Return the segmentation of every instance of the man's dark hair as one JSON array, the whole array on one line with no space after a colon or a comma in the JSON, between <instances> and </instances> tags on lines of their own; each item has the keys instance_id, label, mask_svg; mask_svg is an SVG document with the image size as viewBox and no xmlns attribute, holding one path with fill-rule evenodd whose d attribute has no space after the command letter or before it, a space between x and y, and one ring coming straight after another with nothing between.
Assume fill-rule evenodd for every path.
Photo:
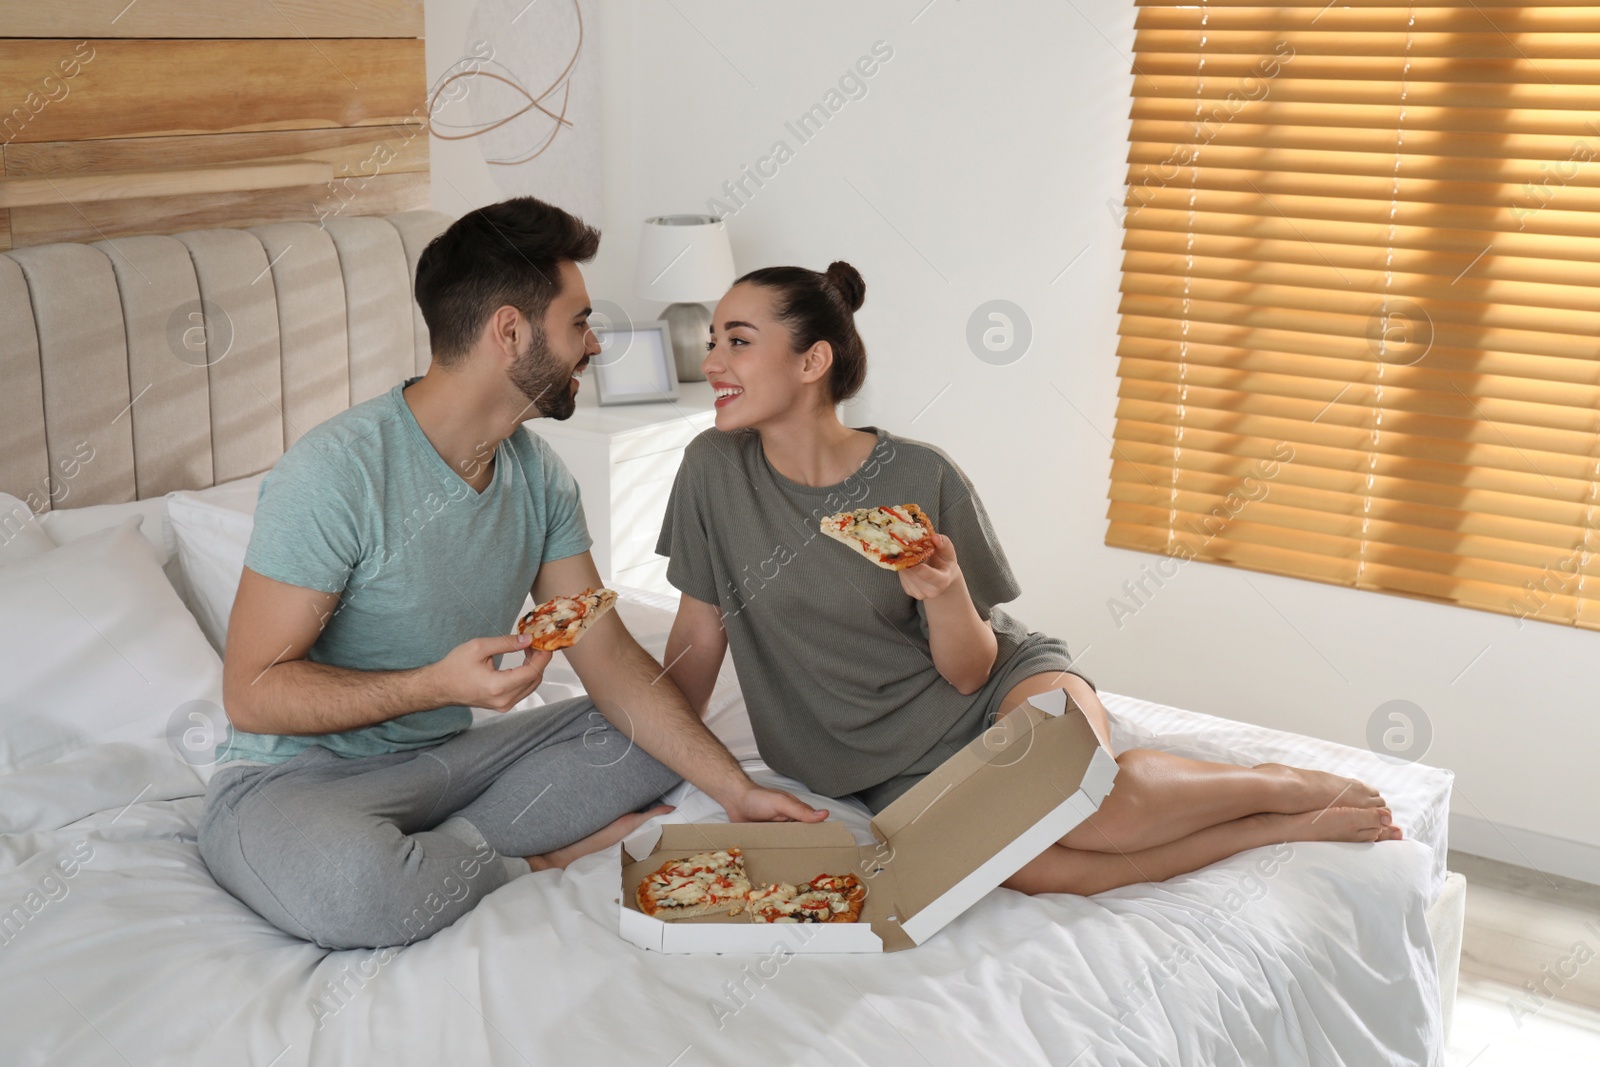
<instances>
[{"instance_id":1,"label":"man's dark hair","mask_svg":"<svg viewBox=\"0 0 1600 1067\"><path fill-rule=\"evenodd\" d=\"M526 195L485 206L463 216L427 244L418 261L414 294L429 330L433 358L442 365L453 365L465 356L477 339L490 315L500 306L516 306L538 331L551 301L559 294L559 265L562 261L587 262L597 253L601 232L564 210Z\"/></svg>"}]
</instances>

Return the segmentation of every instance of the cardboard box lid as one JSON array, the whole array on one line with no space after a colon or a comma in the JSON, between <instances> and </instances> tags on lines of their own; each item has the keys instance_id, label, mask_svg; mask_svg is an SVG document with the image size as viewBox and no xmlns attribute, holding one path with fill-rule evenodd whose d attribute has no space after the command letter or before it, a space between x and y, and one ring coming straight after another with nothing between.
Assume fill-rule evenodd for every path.
<instances>
[{"instance_id":1,"label":"cardboard box lid","mask_svg":"<svg viewBox=\"0 0 1600 1067\"><path fill-rule=\"evenodd\" d=\"M855 838L844 824L834 821L812 824L793 822L719 823L656 823L652 821L623 841L625 851L635 861L642 861L657 852L662 853L658 863L670 858L666 853L680 853L684 856L737 846L746 849L842 847L856 849Z\"/></svg>"},{"instance_id":2,"label":"cardboard box lid","mask_svg":"<svg viewBox=\"0 0 1600 1067\"><path fill-rule=\"evenodd\" d=\"M1023 866L1098 808L1113 780L1117 766L1084 717L1062 690L1034 697L966 746L872 820L882 864L893 873L897 915L902 928L919 944Z\"/></svg>"},{"instance_id":3,"label":"cardboard box lid","mask_svg":"<svg viewBox=\"0 0 1600 1067\"><path fill-rule=\"evenodd\" d=\"M628 889L666 860L733 846L743 847L752 881L800 881L821 872L855 871L869 888L862 917L888 952L922 943L1095 811L1112 784L1118 765L1101 745L1086 719L1060 690L1031 699L946 762L871 821L879 844L860 847L842 823L647 824L625 841L623 909L638 911ZM675 921L672 926L726 922L720 915Z\"/></svg>"}]
</instances>

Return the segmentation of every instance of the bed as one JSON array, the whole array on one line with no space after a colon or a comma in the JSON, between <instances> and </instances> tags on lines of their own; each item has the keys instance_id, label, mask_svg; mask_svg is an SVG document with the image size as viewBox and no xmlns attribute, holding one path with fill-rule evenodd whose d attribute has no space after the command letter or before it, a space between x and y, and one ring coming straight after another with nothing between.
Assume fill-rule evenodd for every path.
<instances>
[{"instance_id":1,"label":"bed","mask_svg":"<svg viewBox=\"0 0 1600 1067\"><path fill-rule=\"evenodd\" d=\"M0 700L0 1016L8 1063L338 1063L873 1064L1441 1064L1460 953L1465 884L1444 867L1451 772L1107 692L1115 742L1237 763L1291 762L1358 776L1381 788L1409 839L1379 844L1305 843L1249 851L1186 876L1082 898L995 891L921 948L880 956L669 956L642 951L617 936L615 850L511 882L455 925L402 950L328 952L278 932L213 883L194 844L209 767L191 742L215 726L226 613L216 599L249 528L256 478L310 425L427 367L426 333L408 295L419 248L449 220L426 211L401 215L24 249L0 256L0 490L15 498L0 515L0 667L11 684ZM725 667L706 719L757 779L797 791L869 841L864 810L812 795L760 764L731 667ZM668 597L626 588L618 611L649 651L660 657L675 605ZM687 784L672 793L673 820L719 821L721 809ZM578 690L559 661L520 715Z\"/></svg>"}]
</instances>

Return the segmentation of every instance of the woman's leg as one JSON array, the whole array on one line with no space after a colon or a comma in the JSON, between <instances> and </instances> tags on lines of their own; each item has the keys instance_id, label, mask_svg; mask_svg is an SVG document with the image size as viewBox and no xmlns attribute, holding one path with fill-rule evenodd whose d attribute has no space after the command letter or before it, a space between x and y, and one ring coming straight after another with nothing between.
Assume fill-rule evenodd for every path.
<instances>
[{"instance_id":1,"label":"woman's leg","mask_svg":"<svg viewBox=\"0 0 1600 1067\"><path fill-rule=\"evenodd\" d=\"M1207 828L1159 846L1126 853L1080 850L1055 844L1002 884L1007 888L1031 894L1057 892L1088 895L1130 884L1162 881L1209 865L1246 849L1291 841L1323 840L1369 842L1398 838L1398 830L1390 824L1387 808L1332 807L1320 812L1254 814Z\"/></svg>"},{"instance_id":2,"label":"woman's leg","mask_svg":"<svg viewBox=\"0 0 1600 1067\"><path fill-rule=\"evenodd\" d=\"M1324 811L1335 806L1382 810L1385 801L1377 791L1356 780L1322 772L1268 763L1250 767L1194 760L1153 749L1131 749L1117 755L1110 743L1109 717L1093 689L1080 676L1066 672L1053 672L1027 677L1015 685L1002 701L1000 713L1004 715L1031 697L1060 687L1082 709L1092 728L1119 765L1116 781L1097 812L1058 842L1067 849L1107 853L1133 853L1187 838L1202 829L1230 823L1256 813L1292 814Z\"/></svg>"}]
</instances>

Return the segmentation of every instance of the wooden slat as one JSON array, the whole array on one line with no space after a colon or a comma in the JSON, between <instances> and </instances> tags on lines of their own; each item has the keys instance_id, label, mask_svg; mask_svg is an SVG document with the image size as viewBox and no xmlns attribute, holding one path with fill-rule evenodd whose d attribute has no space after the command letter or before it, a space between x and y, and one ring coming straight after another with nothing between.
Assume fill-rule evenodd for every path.
<instances>
[{"instance_id":1,"label":"wooden slat","mask_svg":"<svg viewBox=\"0 0 1600 1067\"><path fill-rule=\"evenodd\" d=\"M1357 562L1359 567L1374 564L1407 567L1417 571L1520 590L1526 581L1537 581L1547 569L1571 553L1571 547L1551 547L1521 552L1521 562L1385 540L1398 532L1374 521L1362 538L1359 518L1340 518L1278 506L1268 500L1243 504L1228 522L1208 512L1177 511L1177 535L1204 559L1214 552L1232 559L1248 558L1254 546L1270 546L1301 551L1315 551L1326 556ZM1165 501L1155 505L1113 500L1107 512L1114 521L1156 520L1164 527L1173 510ZM1462 543L1481 540L1463 536Z\"/></svg>"},{"instance_id":2,"label":"wooden slat","mask_svg":"<svg viewBox=\"0 0 1600 1067\"><path fill-rule=\"evenodd\" d=\"M56 176L0 178L0 205L9 208L159 197L188 197L213 193L231 193L325 183L333 179L332 167L321 161L292 160L257 164L206 165L176 170L97 173Z\"/></svg>"},{"instance_id":3,"label":"wooden slat","mask_svg":"<svg viewBox=\"0 0 1600 1067\"><path fill-rule=\"evenodd\" d=\"M1304 127L1269 125L1256 121L1252 112L1244 111L1229 122L1211 123L1206 130L1207 141L1201 154L1213 147L1242 146L1388 155L1447 156L1488 160L1521 160L1541 162L1571 159L1574 146L1572 137L1539 134L1508 127L1493 131L1407 129L1403 139L1396 138L1394 129L1371 129L1356 127ZM1133 123L1129 141L1173 146L1191 144L1195 138L1192 114L1178 120L1144 120ZM1600 63L1588 65L1600 71Z\"/></svg>"},{"instance_id":4,"label":"wooden slat","mask_svg":"<svg viewBox=\"0 0 1600 1067\"><path fill-rule=\"evenodd\" d=\"M1492 82L1474 83L1457 80L1429 81L1409 76L1403 85L1406 104L1418 107L1472 108L1508 117L1511 109L1567 109L1592 111L1595 104L1596 87L1592 84L1520 83ZM1392 82L1342 78L1310 78L1299 70L1274 78L1270 87L1246 90L1279 102L1323 103L1344 101L1365 105L1390 105L1400 102L1403 87L1398 77ZM1133 92L1140 98L1176 99L1199 105L1204 113L1226 105L1229 92L1239 94L1238 79L1218 78L1208 67L1204 77L1197 77L1192 69L1187 75L1149 75L1136 79ZM1254 84L1261 87L1265 80L1258 75Z\"/></svg>"},{"instance_id":5,"label":"wooden slat","mask_svg":"<svg viewBox=\"0 0 1600 1067\"><path fill-rule=\"evenodd\" d=\"M1326 6L1326 0L1272 0L1271 7L1275 9L1305 9L1320 10ZM1139 10L1190 6L1195 0L1135 0L1134 7ZM1208 9L1235 8L1259 8L1263 6L1261 0L1205 0ZM1595 6L1595 0L1546 0L1538 7L1547 8L1585 8ZM1391 8L1397 6L1397 0L1348 0L1342 6L1350 8ZM1450 6L1452 0L1442 0L1442 6ZM1458 5L1463 1L1455 0Z\"/></svg>"},{"instance_id":6,"label":"wooden slat","mask_svg":"<svg viewBox=\"0 0 1600 1067\"><path fill-rule=\"evenodd\" d=\"M1122 360L1135 361L1122 376L1168 380L1192 376L1200 369L1296 376L1309 388L1369 387L1376 381L1374 353L1367 351L1335 359L1306 353L1286 353L1265 349L1243 349L1190 342L1181 353L1175 343L1130 335L1123 337L1117 351ZM1590 364L1568 360L1581 372L1563 381L1540 377L1517 363L1533 359L1529 356L1507 361L1505 375L1492 356L1477 362L1468 355L1453 359L1458 350L1433 350L1415 365L1385 365L1384 381L1393 385L1482 400L1503 399L1600 411L1600 361ZM1180 363L1188 369L1180 375Z\"/></svg>"},{"instance_id":7,"label":"wooden slat","mask_svg":"<svg viewBox=\"0 0 1600 1067\"><path fill-rule=\"evenodd\" d=\"M1600 289L1600 261L1555 260L1505 254L1497 248L1480 248L1471 253L1452 253L1403 248L1324 243L1313 245L1301 238L1293 241L1196 232L1191 243L1185 233L1130 227L1123 234L1123 250L1138 256L1133 259L1140 271L1182 273L1188 253L1195 256L1196 270L1214 269L1204 261L1229 261L1215 268L1218 276L1229 276L1254 264L1272 264L1276 268L1300 266L1377 271L1387 268L1395 272L1465 284L1467 280L1491 279Z\"/></svg>"},{"instance_id":8,"label":"wooden slat","mask_svg":"<svg viewBox=\"0 0 1600 1067\"><path fill-rule=\"evenodd\" d=\"M1371 341L1360 331L1342 335L1314 332L1305 321L1282 329L1235 323L1215 323L1190 319L1186 335L1183 319L1124 314L1122 324L1123 343L1137 342L1141 345L1177 344L1186 337L1190 346L1205 345L1236 351L1248 349L1349 360L1370 364L1374 355ZM1580 342L1554 352L1530 353L1510 348L1485 347L1478 349L1448 345L1436 337L1423 360L1428 368L1451 372L1474 371L1551 383L1557 387L1566 384L1594 385L1600 378L1600 367Z\"/></svg>"},{"instance_id":9,"label":"wooden slat","mask_svg":"<svg viewBox=\"0 0 1600 1067\"><path fill-rule=\"evenodd\" d=\"M1267 307L1191 299L1185 316L1181 300L1125 293L1118 310L1141 321L1165 319L1179 331L1187 317L1191 336L1198 326L1216 327L1216 338L1229 337L1221 343L1246 343L1241 335L1248 330L1321 332L1364 346L1374 323L1372 314L1365 315ZM1435 346L1469 348L1562 357L1590 362L1595 356L1594 336L1577 330L1552 332L1484 326L1434 319L1432 342ZM1382 299L1376 293L1370 297L1372 310L1375 314Z\"/></svg>"},{"instance_id":10,"label":"wooden slat","mask_svg":"<svg viewBox=\"0 0 1600 1067\"><path fill-rule=\"evenodd\" d=\"M11 177L172 168L204 164L283 161L308 158L329 163L337 174L371 173L375 166L384 174L426 172L429 163L427 129L419 119L393 126L385 126L162 137L137 137L55 142L18 143L4 146L4 173Z\"/></svg>"},{"instance_id":11,"label":"wooden slat","mask_svg":"<svg viewBox=\"0 0 1600 1067\"><path fill-rule=\"evenodd\" d=\"M1198 233L1304 242L1318 249L1326 245L1344 244L1364 249L1408 248L1463 256L1460 269L1465 270L1473 258L1493 247L1495 256L1520 256L1560 262L1591 262L1600 256L1600 238L1580 238L1569 233L1526 231L1487 232L1460 225L1459 210L1429 225L1396 221L1391 239L1387 222L1290 218L1273 212L1216 208L1195 212L1190 222L1186 192L1177 192L1163 203L1156 202L1153 186L1130 191L1123 223L1126 228L1167 233Z\"/></svg>"},{"instance_id":12,"label":"wooden slat","mask_svg":"<svg viewBox=\"0 0 1600 1067\"><path fill-rule=\"evenodd\" d=\"M1460 436L1450 439L1389 428L1423 421L1425 431L1439 432L1447 420L1407 420L1397 414L1386 419L1380 445L1384 453L1532 473L1553 481L1566 478L1586 485L1594 478L1594 460L1588 455L1595 435L1482 424L1457 430ZM1214 431L1321 445L1364 454L1372 449L1371 430L1365 424L1340 425L1330 421L1330 414L1314 420L1318 404L1285 404L1282 415L1242 414L1189 406L1184 413L1183 425ZM1179 418L1172 405L1120 397L1116 412L1119 422L1113 438L1122 433L1121 421L1157 426L1178 426Z\"/></svg>"},{"instance_id":13,"label":"wooden slat","mask_svg":"<svg viewBox=\"0 0 1600 1067\"><path fill-rule=\"evenodd\" d=\"M1433 106L1402 107L1397 90L1394 103L1388 105L1278 102L1273 98L1248 103L1248 122L1278 125L1356 129L1396 129L1403 109L1406 129L1460 132L1492 133L1510 127L1526 133L1583 137L1598 116L1593 110L1533 109L1514 111L1500 109ZM1203 101L1203 109L1197 113L1195 101L1143 96L1135 98L1130 113L1134 120L1181 121L1209 120L1214 124L1227 123L1240 108L1230 108L1225 99Z\"/></svg>"},{"instance_id":14,"label":"wooden slat","mask_svg":"<svg viewBox=\"0 0 1600 1067\"><path fill-rule=\"evenodd\" d=\"M1277 48L1291 47L1296 55L1361 56L1387 57L1406 56L1447 58L1462 52L1464 36L1474 46L1472 54L1480 58L1581 60L1592 55L1593 43L1590 34L1556 32L1518 33L1515 40L1491 32L1482 34L1438 33L1322 33L1314 29L1284 32L1273 27L1256 30L1206 32L1206 54L1272 55ZM1201 33L1198 29L1170 30L1136 30L1135 43L1136 52L1198 51Z\"/></svg>"},{"instance_id":15,"label":"wooden slat","mask_svg":"<svg viewBox=\"0 0 1600 1067\"><path fill-rule=\"evenodd\" d=\"M1212 452L1192 446L1196 435L1187 434L1181 450L1134 440L1119 441L1112 467L1112 480L1170 487L1175 478L1185 484L1196 484L1206 491L1254 491L1248 480L1303 486L1352 495L1417 502L1433 508L1522 518L1571 526L1585 524L1590 514L1589 494L1581 482L1576 485L1570 501L1480 487L1475 472L1463 467L1423 460L1402 461L1382 455L1363 457L1359 468L1318 466L1319 450L1299 447L1288 462Z\"/></svg>"},{"instance_id":16,"label":"wooden slat","mask_svg":"<svg viewBox=\"0 0 1600 1067\"><path fill-rule=\"evenodd\" d=\"M1292 515L1291 528L1304 528L1354 538L1362 536L1388 544L1408 545L1433 551L1462 551L1476 558L1541 567L1554 554L1563 554L1573 547L1572 526L1559 523L1544 523L1496 515L1480 515L1385 498L1312 489L1283 482L1259 483L1242 493L1238 479L1209 480L1186 472L1176 490L1144 479L1135 472L1132 478L1114 479L1110 498L1204 515L1220 507L1224 515L1248 511L1253 522L1276 523L1275 516Z\"/></svg>"},{"instance_id":17,"label":"wooden slat","mask_svg":"<svg viewBox=\"0 0 1600 1067\"><path fill-rule=\"evenodd\" d=\"M423 0L231 0L198 4L195 0L78 0L42 4L39 0L0 0L0 26L7 37L78 38L189 38L402 37L419 38L424 35Z\"/></svg>"},{"instance_id":18,"label":"wooden slat","mask_svg":"<svg viewBox=\"0 0 1600 1067\"><path fill-rule=\"evenodd\" d=\"M1137 274L1135 265L1125 262L1121 289L1125 295L1139 294L1146 308L1160 301L1178 301L1177 314L1182 317L1181 301L1187 288L1192 304L1205 301L1227 311L1259 307L1313 311L1354 316L1363 334L1367 318L1376 313L1385 295L1382 272L1340 272L1329 269L1283 267L1279 275L1286 284L1264 284L1261 279L1273 277L1273 269L1254 264L1244 276L1219 273ZM1591 291L1562 286L1542 286L1508 282L1463 282L1452 300L1448 282L1397 275L1387 293L1393 302L1407 301L1422 308L1440 336L1451 326L1461 329L1499 329L1571 334L1589 338L1600 335L1600 313ZM1344 286L1338 285L1340 273L1349 281Z\"/></svg>"},{"instance_id":19,"label":"wooden slat","mask_svg":"<svg viewBox=\"0 0 1600 1067\"><path fill-rule=\"evenodd\" d=\"M1366 452L1337 440L1295 440L1292 455L1298 470L1313 467L1339 472L1371 473L1411 481L1424 480L1464 490L1479 489L1524 497L1532 501L1549 501L1555 506L1582 505L1594 497L1595 483L1591 474L1581 470L1541 473L1525 467L1518 471L1476 462L1485 452L1480 446L1463 454L1415 456ZM1202 461L1204 453L1223 453L1266 462L1282 453L1283 439L1250 432L1254 428L1236 426L1218 430L1194 425L1184 426L1179 467ZM1118 421L1112 455L1122 460L1180 453L1175 426L1131 420Z\"/></svg>"},{"instance_id":20,"label":"wooden slat","mask_svg":"<svg viewBox=\"0 0 1600 1067\"><path fill-rule=\"evenodd\" d=\"M1246 7L1224 6L1212 11L1210 5L1152 6L1138 9L1135 28L1206 30L1209 35L1230 32L1280 32L1313 30L1324 39L1334 34L1370 34L1388 37L1485 34L1497 39L1505 35L1544 33L1571 34L1600 32L1600 9L1593 5L1546 6L1542 5L1511 6L1435 3L1426 6L1396 3L1355 8L1331 6L1321 9L1282 7L1275 3Z\"/></svg>"},{"instance_id":21,"label":"wooden slat","mask_svg":"<svg viewBox=\"0 0 1600 1067\"><path fill-rule=\"evenodd\" d=\"M78 41L52 40L0 40L0 101L14 101L25 110L0 135L13 142L381 125L425 115L424 42L406 39L339 40L91 40L76 76L63 81L58 65L72 59ZM40 107L46 75L64 88Z\"/></svg>"},{"instance_id":22,"label":"wooden slat","mask_svg":"<svg viewBox=\"0 0 1600 1067\"><path fill-rule=\"evenodd\" d=\"M1435 228L1472 232L1479 248L1522 234L1539 234L1575 242L1568 256L1592 255L1600 236L1600 213L1565 210L1559 194L1548 207L1512 202L1497 208L1465 205L1432 205L1411 201L1390 201L1280 194L1268 197L1259 193L1212 190L1202 187L1193 193L1195 214L1217 212L1236 215L1282 216L1297 226L1308 220L1334 222L1346 230L1348 242L1384 246L1386 239L1364 240L1359 236L1378 230L1386 233L1392 207L1396 228ZM1134 224L1134 208L1142 213L1152 207L1189 211L1191 192L1187 185L1174 183L1162 186L1147 185L1130 189L1125 203L1129 210L1129 225Z\"/></svg>"},{"instance_id":23,"label":"wooden slat","mask_svg":"<svg viewBox=\"0 0 1600 1067\"><path fill-rule=\"evenodd\" d=\"M1395 158L1376 157L1377 171L1386 165L1388 173L1351 174L1332 168L1324 171L1267 169L1265 164L1240 168L1222 167L1221 161L1204 158L1193 169L1184 167L1175 181L1180 187L1250 193L1262 197L1298 196L1380 201L1385 207L1395 200L1414 210L1413 205L1465 206L1497 209L1512 213L1521 203L1528 212L1538 207L1540 203L1526 187L1531 181L1544 191L1544 177L1510 175L1506 181L1474 182L1441 177L1443 170L1433 176L1412 174L1401 165L1402 175L1394 178ZM1586 180L1583 166L1574 163L1575 179L1564 185L1552 181L1546 195L1559 199L1562 211L1600 211L1600 167L1591 167ZM1151 181L1136 168L1130 170L1129 185L1145 185Z\"/></svg>"},{"instance_id":24,"label":"wooden slat","mask_svg":"<svg viewBox=\"0 0 1600 1067\"><path fill-rule=\"evenodd\" d=\"M52 207L20 208L11 212L14 244L19 247L66 241L89 241L137 234L168 233L215 227L246 227L281 221L316 221L324 215L378 215L429 207L429 186L427 174L382 174L365 182L332 189L325 185L251 193L212 194L192 197L125 200Z\"/></svg>"},{"instance_id":25,"label":"wooden slat","mask_svg":"<svg viewBox=\"0 0 1600 1067\"><path fill-rule=\"evenodd\" d=\"M1270 60L1264 68L1262 55L1207 53L1205 70L1209 78L1292 78L1400 81L1403 74L1407 81L1528 84L1528 68L1521 60L1458 55L1447 58L1412 56L1408 65L1406 57L1297 55L1287 63L1279 62L1275 74ZM1567 85L1600 84L1600 67L1586 59L1543 59L1538 64L1538 72L1549 79L1535 79L1544 84ZM1141 77L1194 75L1198 65L1196 53L1192 52L1147 52L1138 57L1138 71ZM1244 87L1244 93L1259 94L1254 83Z\"/></svg>"},{"instance_id":26,"label":"wooden slat","mask_svg":"<svg viewBox=\"0 0 1600 1067\"><path fill-rule=\"evenodd\" d=\"M1582 390L1568 402L1553 404L1501 399L1458 390L1411 389L1369 373L1364 381L1340 382L1292 374L1278 374L1205 366L1184 366L1175 361L1140 361L1124 359L1118 369L1123 384L1118 394L1156 400L1175 398L1180 385L1187 386L1184 403L1244 412L1255 407L1277 409L1286 398L1306 400L1328 407L1327 417L1336 422L1344 421L1338 410L1407 412L1459 419L1594 433L1600 428L1598 407L1582 405L1581 398L1595 390Z\"/></svg>"}]
</instances>

